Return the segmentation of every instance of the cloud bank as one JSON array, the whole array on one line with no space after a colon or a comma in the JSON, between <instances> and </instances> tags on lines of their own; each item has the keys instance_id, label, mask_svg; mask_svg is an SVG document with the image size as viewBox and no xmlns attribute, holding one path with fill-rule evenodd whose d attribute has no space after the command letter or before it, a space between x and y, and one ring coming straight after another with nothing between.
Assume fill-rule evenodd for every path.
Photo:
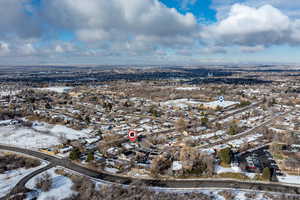
<instances>
[{"instance_id":1,"label":"cloud bank","mask_svg":"<svg viewBox=\"0 0 300 200\"><path fill-rule=\"evenodd\" d=\"M40 0L39 5L33 5L31 0L0 0L0 57L26 57L33 56L47 57L64 56L69 58L76 57L108 57L112 58L129 57L135 57L139 60L149 60L149 56L155 59L165 59L169 56L182 57L224 54L233 47L237 47L241 53L250 53L264 51L270 47L283 45L300 46L300 20L297 15L293 14L294 8L280 0L267 0L261 1L251 0L243 4L236 3L237 0L230 0L231 5L219 0L214 0L214 5L218 11L219 17L217 22L209 25L202 23L191 13L187 12L183 14L176 9L167 7L158 0L91 0L87 1L79 0ZM195 4L195 0L183 1L183 6ZM285 10L278 9L273 5L281 6ZM62 36L69 38L62 40Z\"/></svg>"}]
</instances>

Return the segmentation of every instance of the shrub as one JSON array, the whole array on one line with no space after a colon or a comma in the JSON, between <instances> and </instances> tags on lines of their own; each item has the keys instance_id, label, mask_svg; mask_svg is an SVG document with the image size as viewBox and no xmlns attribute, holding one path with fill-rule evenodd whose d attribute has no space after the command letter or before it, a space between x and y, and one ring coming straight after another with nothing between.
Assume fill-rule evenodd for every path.
<instances>
[{"instance_id":1,"label":"shrub","mask_svg":"<svg viewBox=\"0 0 300 200\"><path fill-rule=\"evenodd\" d=\"M25 157L20 155L14 154L9 153L9 154L0 155L0 173L3 172L17 169L25 167L26 169L39 166L40 165L40 161L36 159L28 158L30 157Z\"/></svg>"},{"instance_id":2,"label":"shrub","mask_svg":"<svg viewBox=\"0 0 300 200\"><path fill-rule=\"evenodd\" d=\"M256 195L257 196L255 192L251 192L249 193L245 193L245 197L250 200L255 199L256 199Z\"/></svg>"},{"instance_id":3,"label":"shrub","mask_svg":"<svg viewBox=\"0 0 300 200\"><path fill-rule=\"evenodd\" d=\"M234 200L235 198L235 196L231 191L227 190L222 190L224 191L220 191L218 194L224 197L225 200Z\"/></svg>"},{"instance_id":4,"label":"shrub","mask_svg":"<svg viewBox=\"0 0 300 200\"><path fill-rule=\"evenodd\" d=\"M218 174L219 177L224 178L230 178L242 180L246 180L250 178L249 177L241 173L225 172L227 173L222 173Z\"/></svg>"},{"instance_id":5,"label":"shrub","mask_svg":"<svg viewBox=\"0 0 300 200\"><path fill-rule=\"evenodd\" d=\"M87 158L88 163L89 162L94 160L94 152L89 152Z\"/></svg>"}]
</instances>

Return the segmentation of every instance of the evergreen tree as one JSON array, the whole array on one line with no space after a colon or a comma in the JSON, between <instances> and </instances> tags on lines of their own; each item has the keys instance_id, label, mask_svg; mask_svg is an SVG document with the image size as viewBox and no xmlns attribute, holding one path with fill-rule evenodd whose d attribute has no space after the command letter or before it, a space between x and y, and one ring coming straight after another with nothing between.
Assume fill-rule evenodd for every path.
<instances>
[{"instance_id":1,"label":"evergreen tree","mask_svg":"<svg viewBox=\"0 0 300 200\"><path fill-rule=\"evenodd\" d=\"M265 180L269 181L271 177L271 173L270 169L266 167L266 168L263 169L262 177L264 181Z\"/></svg>"},{"instance_id":2,"label":"evergreen tree","mask_svg":"<svg viewBox=\"0 0 300 200\"><path fill-rule=\"evenodd\" d=\"M94 160L94 152L89 152L87 158L88 163L89 162Z\"/></svg>"},{"instance_id":3,"label":"evergreen tree","mask_svg":"<svg viewBox=\"0 0 300 200\"><path fill-rule=\"evenodd\" d=\"M231 163L231 152L230 148L225 148L227 149L223 149L218 152L218 156L223 164L227 165Z\"/></svg>"},{"instance_id":4,"label":"evergreen tree","mask_svg":"<svg viewBox=\"0 0 300 200\"><path fill-rule=\"evenodd\" d=\"M74 149L70 152L69 157L71 160L76 160L80 158L80 154L81 154L79 149L77 148Z\"/></svg>"}]
</instances>

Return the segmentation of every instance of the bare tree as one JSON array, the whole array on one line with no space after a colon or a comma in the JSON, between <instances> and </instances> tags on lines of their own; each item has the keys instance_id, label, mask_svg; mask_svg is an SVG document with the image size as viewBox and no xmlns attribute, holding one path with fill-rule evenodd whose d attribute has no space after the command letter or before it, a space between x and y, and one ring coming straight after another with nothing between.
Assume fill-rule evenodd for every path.
<instances>
[{"instance_id":1,"label":"bare tree","mask_svg":"<svg viewBox=\"0 0 300 200\"><path fill-rule=\"evenodd\" d=\"M40 189L45 192L49 191L51 189L52 183L52 179L51 175L47 172L45 173L40 177L37 177L35 180L35 184L36 188Z\"/></svg>"},{"instance_id":2,"label":"bare tree","mask_svg":"<svg viewBox=\"0 0 300 200\"><path fill-rule=\"evenodd\" d=\"M187 123L182 117L178 119L175 124L175 128L179 131L184 131L187 127Z\"/></svg>"}]
</instances>

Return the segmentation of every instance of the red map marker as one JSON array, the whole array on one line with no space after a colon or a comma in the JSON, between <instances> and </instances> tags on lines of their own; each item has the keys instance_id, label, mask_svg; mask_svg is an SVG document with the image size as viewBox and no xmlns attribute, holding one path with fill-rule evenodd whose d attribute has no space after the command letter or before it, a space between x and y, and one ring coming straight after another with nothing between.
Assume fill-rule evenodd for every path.
<instances>
[{"instance_id":1,"label":"red map marker","mask_svg":"<svg viewBox=\"0 0 300 200\"><path fill-rule=\"evenodd\" d=\"M128 132L128 137L131 142L135 142L137 138L137 135L135 131L131 130Z\"/></svg>"}]
</instances>

